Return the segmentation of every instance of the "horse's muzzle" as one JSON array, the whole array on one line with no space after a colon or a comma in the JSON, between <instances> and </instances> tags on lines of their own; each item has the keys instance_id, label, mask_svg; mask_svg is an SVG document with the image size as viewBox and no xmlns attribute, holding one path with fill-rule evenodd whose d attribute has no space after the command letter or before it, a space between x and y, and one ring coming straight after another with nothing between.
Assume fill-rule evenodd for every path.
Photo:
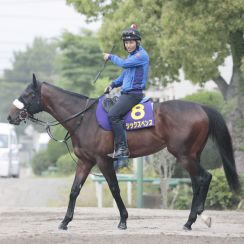
<instances>
[{"instance_id":1,"label":"horse's muzzle","mask_svg":"<svg viewBox=\"0 0 244 244\"><path fill-rule=\"evenodd\" d=\"M7 117L7 119L10 124L19 125L21 121L18 116L16 119L12 119L10 115Z\"/></svg>"},{"instance_id":2,"label":"horse's muzzle","mask_svg":"<svg viewBox=\"0 0 244 244\"><path fill-rule=\"evenodd\" d=\"M18 115L17 115L14 119L12 115L11 117L11 113L7 118L7 120L8 120L10 124L18 125L22 122L20 121L25 121L28 116L28 112L24 109L24 110L19 111Z\"/></svg>"}]
</instances>

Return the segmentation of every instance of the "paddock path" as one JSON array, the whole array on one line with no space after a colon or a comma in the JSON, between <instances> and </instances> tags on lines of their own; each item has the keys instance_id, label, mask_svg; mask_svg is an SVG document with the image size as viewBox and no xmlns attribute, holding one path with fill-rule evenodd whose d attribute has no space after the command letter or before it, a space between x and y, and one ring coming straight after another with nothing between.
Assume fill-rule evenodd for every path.
<instances>
[{"instance_id":1,"label":"paddock path","mask_svg":"<svg viewBox=\"0 0 244 244\"><path fill-rule=\"evenodd\" d=\"M74 220L71 222L67 231L62 231L57 229L58 225L63 218L66 208L26 208L0 207L0 244L29 244L53 243L74 244L78 243L95 244L106 244L110 243L121 244L138 244L146 243L161 244L168 243L192 244L200 243L221 244L225 243L231 244L233 243L244 244L244 213L233 211L206 211L206 214L211 215L213 219L213 224L211 228L206 227L200 219L194 224L192 231L186 231L182 230L182 226L188 215L189 211L138 209L128 209L129 213L128 229L123 231L116 228L119 221L119 217L117 209L109 208L76 208Z\"/></svg>"}]
</instances>

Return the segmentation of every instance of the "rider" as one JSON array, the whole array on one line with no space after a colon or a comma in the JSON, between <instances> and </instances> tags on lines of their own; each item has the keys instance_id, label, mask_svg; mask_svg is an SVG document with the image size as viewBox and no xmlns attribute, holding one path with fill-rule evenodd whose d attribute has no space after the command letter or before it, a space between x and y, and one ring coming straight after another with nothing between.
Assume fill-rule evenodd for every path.
<instances>
[{"instance_id":1,"label":"rider","mask_svg":"<svg viewBox=\"0 0 244 244\"><path fill-rule=\"evenodd\" d=\"M112 128L114 134L114 138L115 152L113 157L118 159L122 159L125 163L120 166L127 166L127 160L123 160L129 158L129 153L127 141L126 132L123 127L124 117L128 111L142 100L143 96L143 91L146 87L149 65L149 57L147 53L140 44L141 40L141 34L137 29L137 25L133 24L132 23L131 27L122 32L122 39L125 49L129 54L126 59L121 58L114 54L104 53L104 60L110 60L114 64L118 66L123 68L122 74L116 79L105 89L105 93L109 93L114 87L121 87L121 94L118 100L115 105L111 108L108 114L108 118Z\"/></svg>"}]
</instances>

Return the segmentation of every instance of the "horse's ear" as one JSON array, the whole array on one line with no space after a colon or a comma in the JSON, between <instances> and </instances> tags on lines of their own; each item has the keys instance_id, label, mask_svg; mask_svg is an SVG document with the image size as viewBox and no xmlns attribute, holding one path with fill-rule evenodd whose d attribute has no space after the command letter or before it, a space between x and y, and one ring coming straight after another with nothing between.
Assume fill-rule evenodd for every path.
<instances>
[{"instance_id":1,"label":"horse's ear","mask_svg":"<svg viewBox=\"0 0 244 244\"><path fill-rule=\"evenodd\" d=\"M38 86L37 87L37 82L35 74L33 72L33 85L36 90Z\"/></svg>"}]
</instances>

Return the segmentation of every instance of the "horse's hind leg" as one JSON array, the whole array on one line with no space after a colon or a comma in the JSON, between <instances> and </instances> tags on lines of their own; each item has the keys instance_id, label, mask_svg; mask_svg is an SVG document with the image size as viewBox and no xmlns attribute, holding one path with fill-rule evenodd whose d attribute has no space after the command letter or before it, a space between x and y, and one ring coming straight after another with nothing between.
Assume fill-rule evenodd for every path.
<instances>
[{"instance_id":1,"label":"horse's hind leg","mask_svg":"<svg viewBox=\"0 0 244 244\"><path fill-rule=\"evenodd\" d=\"M199 160L191 158L192 159L186 158L180 161L182 162L185 168L186 168L190 175L192 183L193 195L192 203L191 208L190 214L188 220L184 226L185 229L190 230L192 225L196 220L197 219L197 215L201 214L204 210L204 206L207 195L210 182L212 177L210 173L209 173L200 166L200 164Z\"/></svg>"},{"instance_id":2,"label":"horse's hind leg","mask_svg":"<svg viewBox=\"0 0 244 244\"><path fill-rule=\"evenodd\" d=\"M200 215L204 210L205 203L207 196L208 191L210 183L212 179L212 175L210 173L205 170L200 166L200 187L197 202L197 214Z\"/></svg>"},{"instance_id":3,"label":"horse's hind leg","mask_svg":"<svg viewBox=\"0 0 244 244\"><path fill-rule=\"evenodd\" d=\"M62 222L60 223L59 228L60 229L67 230L68 227L67 226L69 223L73 218L74 211L76 200L84 183L85 183L87 177L91 170L93 166L93 164L88 162L82 162L79 160L77 164L76 172L75 176L71 190L70 194L70 198L67 211L65 216Z\"/></svg>"},{"instance_id":4,"label":"horse's hind leg","mask_svg":"<svg viewBox=\"0 0 244 244\"><path fill-rule=\"evenodd\" d=\"M103 174L109 186L111 192L115 200L119 210L120 214L120 222L118 226L119 229L127 229L127 225L126 222L128 217L128 213L122 199L120 194L120 190L115 172L113 165L113 159L108 157L104 158L102 158L98 160L97 164L99 168Z\"/></svg>"}]
</instances>

